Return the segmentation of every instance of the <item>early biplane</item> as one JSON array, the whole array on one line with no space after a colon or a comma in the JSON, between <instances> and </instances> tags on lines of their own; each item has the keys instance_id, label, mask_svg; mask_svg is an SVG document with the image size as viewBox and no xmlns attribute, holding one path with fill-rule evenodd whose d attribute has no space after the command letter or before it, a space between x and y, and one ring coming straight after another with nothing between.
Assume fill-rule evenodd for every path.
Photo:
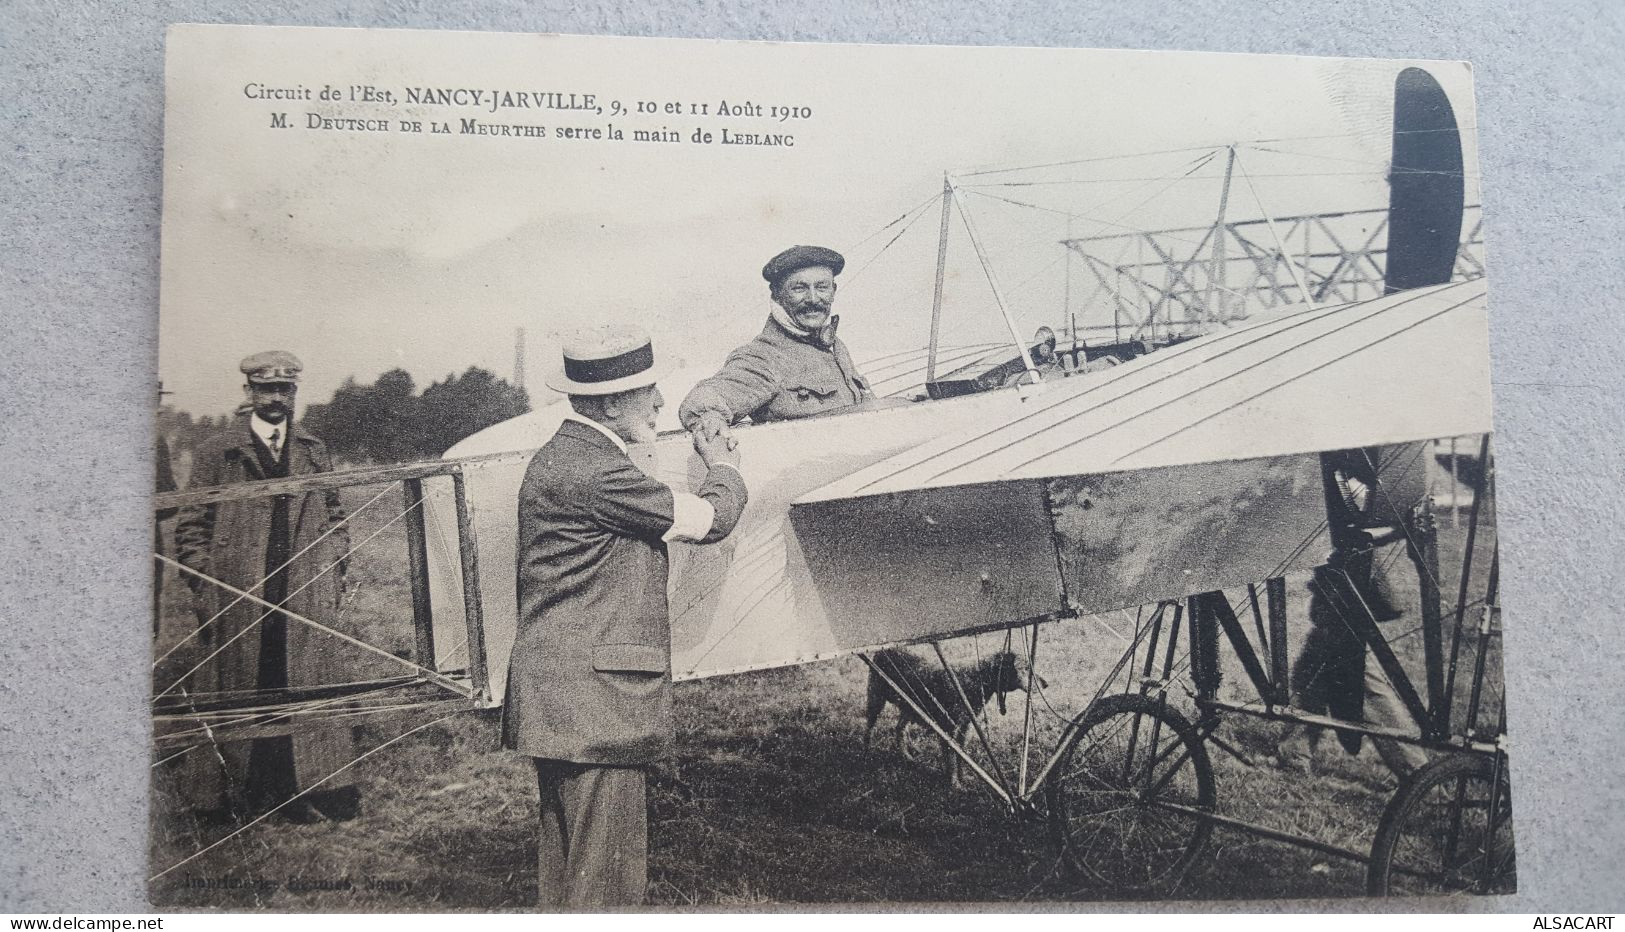
<instances>
[{"instance_id":1,"label":"early biplane","mask_svg":"<svg viewBox=\"0 0 1625 932\"><path fill-rule=\"evenodd\" d=\"M977 720L974 743L939 734L1012 814L1048 820L1064 859L1083 876L1120 890L1177 882L1217 825L1246 830L1368 863L1369 889L1507 890L1513 877L1503 715L1483 721L1486 644L1498 634L1494 550L1485 594L1473 596L1475 539L1491 488L1487 299L1483 279L1451 280L1462 215L1461 152L1448 100L1426 71L1406 69L1397 89L1386 295L1357 302L1284 306L1178 340L1116 342L1113 368L1068 378L1106 351L1071 334L1057 346L1060 370L1045 378L1007 313L1011 344L940 347L934 323L922 377L918 355L881 360L869 373L895 397L930 396L913 404L864 406L821 418L738 429L751 503L733 536L717 546L673 545L670 590L673 679L698 679L988 632L1016 632L1028 666L1037 664L1041 626L1064 619L1134 612L1121 659L1046 751L1033 747L1031 692L1017 749L1002 759ZM258 736L399 707L475 708L499 705L515 626L515 499L528 459L561 413L551 408L468 439L438 461L159 495L158 509L357 486L385 488L364 505L395 500L406 532L414 642L409 652L380 649L328 620L293 616L395 670L351 683L292 687L276 696L212 696L161 687L154 706L161 757L217 735ZM1353 724L1294 709L1288 683L1286 578L1322 564L1329 545L1330 450L1376 449L1383 510L1418 574L1426 671L1419 688L1367 612L1351 611L1350 623L1402 698L1411 723ZM1240 714L1330 727L1427 747L1437 756L1401 784L1367 853L1245 822L1219 812L1208 745L1232 750L1216 733L1221 719ZM1456 600L1447 608L1428 500L1429 442L1474 437L1482 453ZM676 432L631 452L645 471L679 487L700 469L686 436ZM1464 638L1475 665L1468 708L1453 703ZM1257 697L1244 702L1220 690L1223 673L1238 664ZM238 600L274 609L255 593L210 580ZM907 683L891 683L909 702L928 702ZM1220 664L1219 643L1232 645L1235 663ZM955 187L945 188L943 241Z\"/></svg>"}]
</instances>

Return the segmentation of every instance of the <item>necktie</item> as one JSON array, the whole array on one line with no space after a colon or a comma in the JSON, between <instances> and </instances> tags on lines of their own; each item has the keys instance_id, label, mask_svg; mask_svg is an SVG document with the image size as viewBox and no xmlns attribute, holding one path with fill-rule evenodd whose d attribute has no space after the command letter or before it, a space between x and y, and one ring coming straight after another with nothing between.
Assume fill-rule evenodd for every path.
<instances>
[{"instance_id":1,"label":"necktie","mask_svg":"<svg viewBox=\"0 0 1625 932\"><path fill-rule=\"evenodd\" d=\"M273 428L268 439L268 447L274 459L280 459L281 433L279 428Z\"/></svg>"}]
</instances>

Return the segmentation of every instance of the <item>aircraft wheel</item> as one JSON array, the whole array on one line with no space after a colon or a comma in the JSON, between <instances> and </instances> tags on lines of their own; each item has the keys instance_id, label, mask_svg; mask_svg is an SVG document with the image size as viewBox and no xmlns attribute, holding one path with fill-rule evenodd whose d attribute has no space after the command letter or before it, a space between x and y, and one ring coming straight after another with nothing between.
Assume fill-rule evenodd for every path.
<instances>
[{"instance_id":1,"label":"aircraft wheel","mask_svg":"<svg viewBox=\"0 0 1625 932\"><path fill-rule=\"evenodd\" d=\"M1368 892L1373 895L1411 895L1467 893L1502 894L1516 891L1516 876L1509 786L1504 761L1497 781L1495 761L1487 755L1459 752L1419 768L1402 785L1386 808L1372 848L1367 875Z\"/></svg>"},{"instance_id":2,"label":"aircraft wheel","mask_svg":"<svg viewBox=\"0 0 1625 932\"><path fill-rule=\"evenodd\" d=\"M1073 875L1118 890L1170 889L1180 881L1211 835L1212 823L1200 814L1214 811L1215 789L1211 762L1195 730L1180 713L1153 699L1137 695L1118 695L1098 701L1074 722L1069 741L1046 782L1051 831L1065 865Z\"/></svg>"}]
</instances>

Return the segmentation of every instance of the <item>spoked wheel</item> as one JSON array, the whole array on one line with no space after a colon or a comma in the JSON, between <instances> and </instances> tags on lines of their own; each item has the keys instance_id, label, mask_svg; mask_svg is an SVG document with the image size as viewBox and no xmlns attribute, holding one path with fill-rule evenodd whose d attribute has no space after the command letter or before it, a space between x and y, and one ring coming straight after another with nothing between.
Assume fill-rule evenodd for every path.
<instances>
[{"instance_id":1,"label":"spoked wheel","mask_svg":"<svg viewBox=\"0 0 1625 932\"><path fill-rule=\"evenodd\" d=\"M1214 810L1215 791L1211 762L1194 728L1176 711L1155 700L1137 695L1118 695L1095 702L1078 720L1066 747L1046 782L1052 832L1067 867L1075 874L1113 889L1140 890L1175 886L1204 847L1213 825L1203 814Z\"/></svg>"},{"instance_id":2,"label":"spoked wheel","mask_svg":"<svg viewBox=\"0 0 1625 932\"><path fill-rule=\"evenodd\" d=\"M1503 762L1497 781L1495 760L1487 755L1458 753L1434 762L1416 771L1402 786L1386 808L1375 839L1368 868L1368 892L1374 895L1418 895L1463 893L1498 894L1515 892L1516 880L1509 786Z\"/></svg>"}]
</instances>

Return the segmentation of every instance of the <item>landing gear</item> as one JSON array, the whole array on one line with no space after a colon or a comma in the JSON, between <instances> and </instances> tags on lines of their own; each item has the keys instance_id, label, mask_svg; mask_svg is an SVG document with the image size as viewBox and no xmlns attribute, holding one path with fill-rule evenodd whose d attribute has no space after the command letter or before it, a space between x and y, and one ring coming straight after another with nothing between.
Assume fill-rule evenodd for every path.
<instances>
[{"instance_id":1,"label":"landing gear","mask_svg":"<svg viewBox=\"0 0 1625 932\"><path fill-rule=\"evenodd\" d=\"M1180 714L1157 699L1136 695L1117 695L1096 702L1079 719L1046 784L1052 834L1070 871L1114 890L1142 890L1175 886L1205 845L1213 826L1204 814L1212 812L1216 800L1212 766L1195 728Z\"/></svg>"},{"instance_id":2,"label":"landing gear","mask_svg":"<svg viewBox=\"0 0 1625 932\"><path fill-rule=\"evenodd\" d=\"M1405 781L1385 810L1371 851L1367 879L1368 892L1374 895L1411 894L1506 894L1517 889L1510 796L1504 758L1474 753L1456 753L1421 768Z\"/></svg>"}]
</instances>

